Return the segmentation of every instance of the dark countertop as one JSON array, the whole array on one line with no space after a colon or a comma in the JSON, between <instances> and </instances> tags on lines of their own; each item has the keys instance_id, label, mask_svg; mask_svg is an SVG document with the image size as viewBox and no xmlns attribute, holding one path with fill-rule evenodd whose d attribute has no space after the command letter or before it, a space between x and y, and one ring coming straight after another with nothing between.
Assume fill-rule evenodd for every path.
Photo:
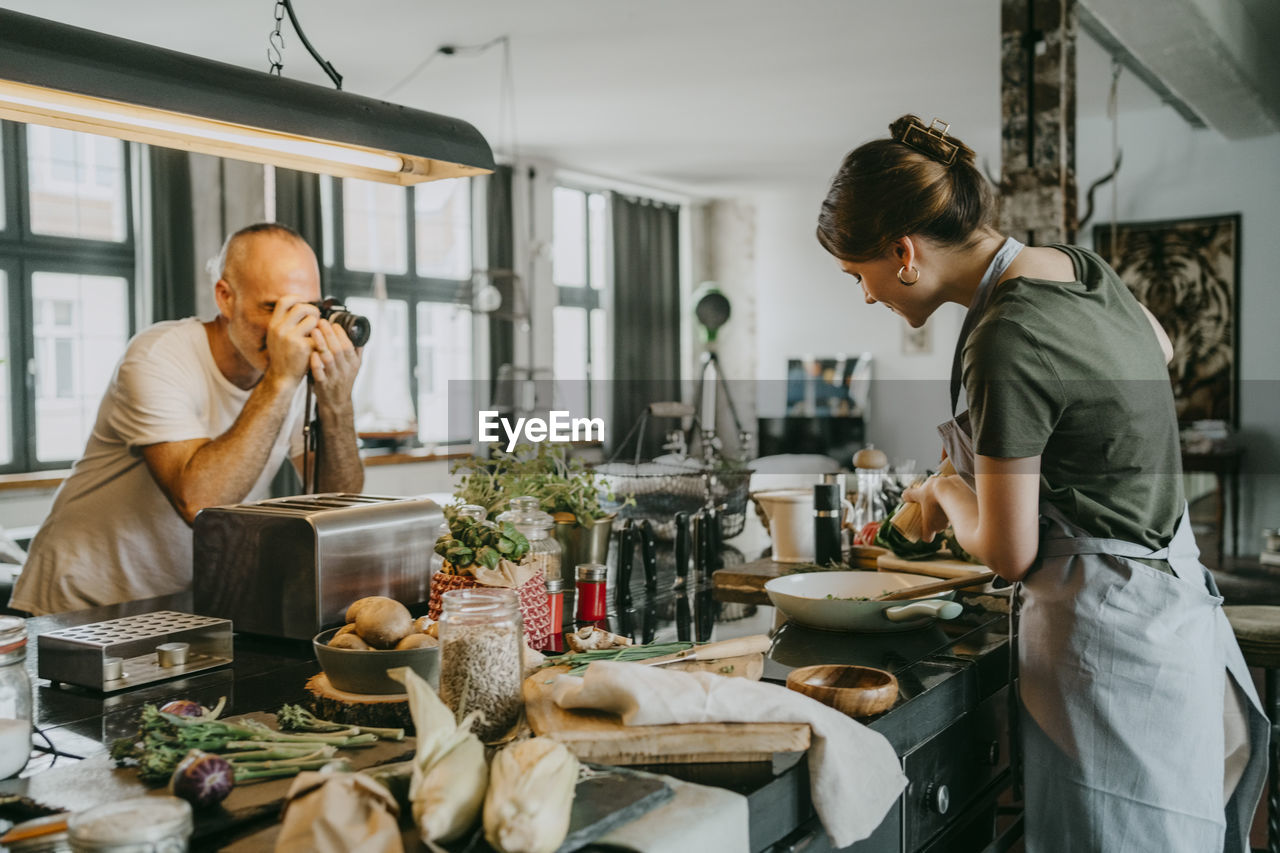
<instances>
[{"instance_id":1,"label":"dark countertop","mask_svg":"<svg viewBox=\"0 0 1280 853\"><path fill-rule=\"evenodd\" d=\"M192 611L188 593L29 620L28 669L32 677L37 748L22 778L102 752L113 739L134 733L141 705L188 697L210 707L226 695L225 715L274 710L284 703L308 700L303 683L319 670L309 643L236 635L233 665L111 695L68 686L56 687L36 678L36 635L59 628L158 610ZM812 630L784 623L777 629L763 679L782 683L792 667L821 663L853 663L887 669L899 677L900 697L893 709L866 722L887 737L902 756L996 693L1007 681L1007 616L968 605L959 619L911 631L876 634L845 634ZM611 615L611 628L636 635L637 641L695 639L702 642L773 631L777 617L771 606L718 602L710 586L691 587L683 596L670 592L674 573L666 574L660 562L656 595L650 601L644 594L643 577L632 577L635 610ZM643 768L699 783L720 786L747 796L750 804L752 848L765 849L812 819L806 764L793 762L787 767L768 764L661 765ZM22 792L21 779L0 783L0 794Z\"/></svg>"}]
</instances>

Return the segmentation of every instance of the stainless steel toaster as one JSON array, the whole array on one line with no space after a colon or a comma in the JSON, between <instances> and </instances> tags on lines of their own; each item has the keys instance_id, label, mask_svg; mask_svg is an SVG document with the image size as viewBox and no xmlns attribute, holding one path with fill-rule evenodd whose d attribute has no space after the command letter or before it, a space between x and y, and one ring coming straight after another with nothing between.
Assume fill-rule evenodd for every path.
<instances>
[{"instance_id":1,"label":"stainless steel toaster","mask_svg":"<svg viewBox=\"0 0 1280 853\"><path fill-rule=\"evenodd\" d=\"M347 605L364 596L385 595L410 605L428 600L430 558L443 512L434 501L424 498L398 498L336 493L273 499L201 510L194 522L193 604L196 613L232 620L235 631L307 640L326 627L343 623Z\"/></svg>"}]
</instances>

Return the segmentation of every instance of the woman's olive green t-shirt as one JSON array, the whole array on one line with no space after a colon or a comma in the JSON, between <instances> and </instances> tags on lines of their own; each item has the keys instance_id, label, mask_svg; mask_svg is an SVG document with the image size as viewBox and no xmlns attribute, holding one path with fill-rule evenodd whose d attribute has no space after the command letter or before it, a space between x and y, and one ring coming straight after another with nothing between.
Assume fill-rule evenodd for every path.
<instances>
[{"instance_id":1,"label":"woman's olive green t-shirt","mask_svg":"<svg viewBox=\"0 0 1280 853\"><path fill-rule=\"evenodd\" d=\"M1160 550L1170 542L1184 507L1179 437L1171 385L1160 344L1137 300L1108 264L1090 250L1070 246L1052 246L1072 257L1077 280L1063 283L1016 276L995 286L987 307L964 346L962 366L975 452L989 457L1041 457L1041 496L1092 536L1130 541Z\"/></svg>"}]
</instances>

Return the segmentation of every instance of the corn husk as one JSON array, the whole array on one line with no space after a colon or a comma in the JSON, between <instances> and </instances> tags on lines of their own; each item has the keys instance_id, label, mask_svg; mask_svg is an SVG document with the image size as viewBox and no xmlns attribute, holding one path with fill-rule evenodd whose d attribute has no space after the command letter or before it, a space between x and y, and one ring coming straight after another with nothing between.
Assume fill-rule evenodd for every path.
<instances>
[{"instance_id":1,"label":"corn husk","mask_svg":"<svg viewBox=\"0 0 1280 853\"><path fill-rule=\"evenodd\" d=\"M389 676L405 685L416 733L417 745L409 793L413 817L422 840L430 844L454 840L462 836L480 817L489 776L483 745L471 731L469 721L459 725L450 710L423 679L407 666L387 670Z\"/></svg>"},{"instance_id":2,"label":"corn husk","mask_svg":"<svg viewBox=\"0 0 1280 853\"><path fill-rule=\"evenodd\" d=\"M492 763L489 788L485 796L483 818L486 841L501 853L555 853L567 836L578 773L578 759L562 744L548 738L536 737L510 745L495 756Z\"/></svg>"}]
</instances>

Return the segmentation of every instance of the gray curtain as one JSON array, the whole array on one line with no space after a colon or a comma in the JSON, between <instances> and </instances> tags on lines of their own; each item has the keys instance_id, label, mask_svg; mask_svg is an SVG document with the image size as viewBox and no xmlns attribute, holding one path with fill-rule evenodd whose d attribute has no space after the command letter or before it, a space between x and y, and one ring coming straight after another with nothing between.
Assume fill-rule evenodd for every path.
<instances>
[{"instance_id":1,"label":"gray curtain","mask_svg":"<svg viewBox=\"0 0 1280 853\"><path fill-rule=\"evenodd\" d=\"M196 314L196 284L192 279L195 268L195 252L193 228L193 195L188 153L178 150L147 146L151 187L150 196L152 215L151 225L153 242L152 261L154 283L152 309L152 322L185 318Z\"/></svg>"},{"instance_id":2,"label":"gray curtain","mask_svg":"<svg viewBox=\"0 0 1280 853\"><path fill-rule=\"evenodd\" d=\"M512 166L500 165L488 179L486 208L487 222L488 269L493 270L514 270L513 171ZM491 394L501 365L514 363L514 322L510 313L523 306L517 303L514 292L515 282L509 275L496 275L491 279L502 295L502 304L498 315L489 319L489 379Z\"/></svg>"},{"instance_id":3,"label":"gray curtain","mask_svg":"<svg viewBox=\"0 0 1280 853\"><path fill-rule=\"evenodd\" d=\"M324 289L327 272L323 265L323 230L319 175L280 168L275 169L275 188L276 222L294 228L314 250L321 263L322 296L330 295ZM272 481L271 492L273 497L297 495L303 491L303 484L297 469L286 459Z\"/></svg>"},{"instance_id":4,"label":"gray curtain","mask_svg":"<svg viewBox=\"0 0 1280 853\"><path fill-rule=\"evenodd\" d=\"M610 454L624 449L626 458L632 458L639 435L624 448L618 446L651 402L680 400L679 329L679 206L642 199L629 198L614 194L611 203L614 268L614 309L611 313L613 378L610 429L606 437ZM640 452L645 459L658 455L666 431L678 426L676 422L659 421L647 424Z\"/></svg>"}]
</instances>

